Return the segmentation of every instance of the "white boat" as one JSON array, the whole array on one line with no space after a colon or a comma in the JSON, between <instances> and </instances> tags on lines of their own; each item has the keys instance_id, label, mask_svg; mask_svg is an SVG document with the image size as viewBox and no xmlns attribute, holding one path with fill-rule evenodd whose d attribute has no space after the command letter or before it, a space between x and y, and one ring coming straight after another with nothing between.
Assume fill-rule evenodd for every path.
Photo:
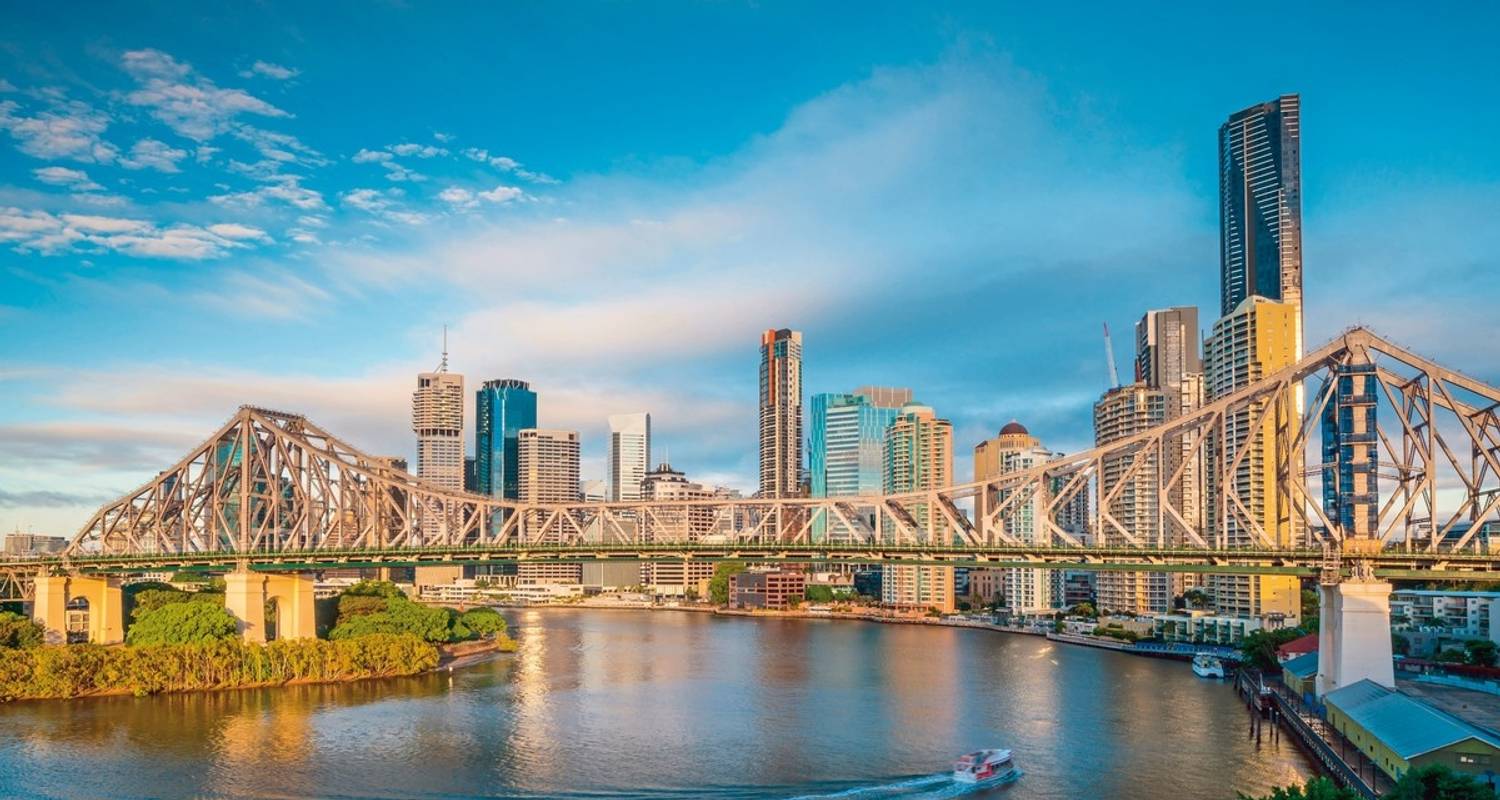
<instances>
[{"instance_id":1,"label":"white boat","mask_svg":"<svg viewBox=\"0 0 1500 800\"><path fill-rule=\"evenodd\" d=\"M1192 660L1192 670L1200 677L1221 679L1226 677L1222 661L1218 658L1208 653L1197 653Z\"/></svg>"},{"instance_id":2,"label":"white boat","mask_svg":"<svg viewBox=\"0 0 1500 800\"><path fill-rule=\"evenodd\" d=\"M1011 751L1002 749L986 749L962 756L955 762L953 772L953 781L970 784L981 784L996 783L1010 780L1019 775L1013 763Z\"/></svg>"}]
</instances>

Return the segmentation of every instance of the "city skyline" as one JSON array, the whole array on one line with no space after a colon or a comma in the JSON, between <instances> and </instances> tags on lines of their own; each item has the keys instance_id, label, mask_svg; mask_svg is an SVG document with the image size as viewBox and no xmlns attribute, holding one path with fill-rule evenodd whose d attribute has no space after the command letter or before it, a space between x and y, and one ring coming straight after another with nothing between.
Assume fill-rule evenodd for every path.
<instances>
[{"instance_id":1,"label":"city skyline","mask_svg":"<svg viewBox=\"0 0 1500 800\"><path fill-rule=\"evenodd\" d=\"M475 385L494 376L523 375L548 397L539 424L581 431L585 477L601 477L607 414L647 408L660 422L653 434L695 480L754 489L755 461L748 341L769 324L806 333L806 396L868 383L910 386L954 423L960 476L971 444L1016 417L1059 451L1089 445L1089 409L1103 387L1096 322L1124 331L1148 307L1216 307L1216 129L1235 109L1300 91L1307 116L1304 224L1309 348L1356 321L1493 381L1500 362L1462 329L1482 321L1494 234L1479 223L1494 210L1495 158L1471 139L1494 104L1455 101L1444 89L1417 99L1413 88L1454 65L1440 52L1395 81L1384 69L1307 74L1296 57L1257 77L1219 63L1170 100L1146 96L1139 74L1108 80L1087 65L1070 75L978 11L959 11L954 34L927 19L925 47L877 57L842 41L811 79L752 88L754 110L696 130L697 141L628 124L586 152L541 142L564 116L548 104L547 125L507 124L498 144L480 119L407 114L418 123L356 125L375 139L336 138L318 106L350 80L314 48L262 41L214 48L186 36L153 33L145 20L62 26L49 10L27 9L0 64L5 108L0 183L8 271L0 276L3 374L10 400L0 421L0 524L69 536L97 503L145 479L244 401L309 413L373 452L417 458L406 418L412 375L431 367L442 323L453 322L454 369ZM1374 90L1418 112L1372 137L1351 123ZM195 88L225 102L202 119L160 102L163 88ZM1437 313L1398 313L1408 280L1397 266L1419 267ZM549 298L559 277L595 279L633 259L646 265L564 299ZM74 122L85 150L37 132L45 120ZM235 171L289 155L279 179ZM900 331L870 322L903 309L916 311ZM1328 12L1312 12L1301 38L1331 29ZM774 11L723 13L722 22L777 19ZM409 105L420 92L393 81L389 99ZM899 285L915 264L933 270L933 280ZM819 186L842 174L859 178L835 193ZM395 26L400 12L382 9L369 24ZM1009 203L1007 194L1026 194L1036 214ZM999 300L1008 310L998 321L980 317ZM116 32L108 45L90 39L106 27ZM499 252L499 267L481 268L486 252ZM640 309L683 309L653 320ZM971 177L1005 189L972 191ZM1424 225L1404 225L1416 203ZM465 150L491 150L482 164Z\"/></svg>"}]
</instances>

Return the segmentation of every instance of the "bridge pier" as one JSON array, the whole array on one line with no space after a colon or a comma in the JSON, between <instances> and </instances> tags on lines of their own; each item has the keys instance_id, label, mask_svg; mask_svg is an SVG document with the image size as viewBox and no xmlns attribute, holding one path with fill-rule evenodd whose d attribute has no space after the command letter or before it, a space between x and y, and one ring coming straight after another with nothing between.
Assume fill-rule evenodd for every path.
<instances>
[{"instance_id":1,"label":"bridge pier","mask_svg":"<svg viewBox=\"0 0 1500 800\"><path fill-rule=\"evenodd\" d=\"M314 578L310 573L264 573L240 569L226 575L225 606L237 621L239 632L244 641L262 643L268 640L266 606L269 601L276 601L275 639L311 638L316 636Z\"/></svg>"},{"instance_id":2,"label":"bridge pier","mask_svg":"<svg viewBox=\"0 0 1500 800\"><path fill-rule=\"evenodd\" d=\"M67 641L67 605L73 599L85 599L88 604L88 639L91 643L116 644L124 641L123 597L119 579L70 575L41 575L36 578L32 619L43 627L45 642L60 644Z\"/></svg>"},{"instance_id":3,"label":"bridge pier","mask_svg":"<svg viewBox=\"0 0 1500 800\"><path fill-rule=\"evenodd\" d=\"M1320 617L1318 670L1314 689L1320 698L1329 692L1365 679L1389 688L1395 688L1390 620L1389 597L1393 588L1390 583L1356 575L1355 579L1320 586Z\"/></svg>"}]
</instances>

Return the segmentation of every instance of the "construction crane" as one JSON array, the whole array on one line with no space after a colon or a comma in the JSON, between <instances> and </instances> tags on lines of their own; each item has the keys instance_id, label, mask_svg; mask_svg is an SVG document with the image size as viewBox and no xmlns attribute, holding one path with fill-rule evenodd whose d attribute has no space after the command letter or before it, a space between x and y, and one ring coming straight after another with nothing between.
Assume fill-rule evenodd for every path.
<instances>
[{"instance_id":1,"label":"construction crane","mask_svg":"<svg viewBox=\"0 0 1500 800\"><path fill-rule=\"evenodd\" d=\"M1109 388L1114 389L1120 386L1118 378L1116 363L1107 321L1103 325L1105 354L1108 367L1109 379Z\"/></svg>"}]
</instances>

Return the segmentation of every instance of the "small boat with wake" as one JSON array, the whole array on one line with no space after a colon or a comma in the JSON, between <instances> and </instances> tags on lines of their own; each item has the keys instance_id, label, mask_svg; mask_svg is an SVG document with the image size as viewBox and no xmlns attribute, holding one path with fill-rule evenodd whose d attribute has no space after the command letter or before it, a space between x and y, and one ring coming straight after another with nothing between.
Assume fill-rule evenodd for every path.
<instances>
[{"instance_id":1,"label":"small boat with wake","mask_svg":"<svg viewBox=\"0 0 1500 800\"><path fill-rule=\"evenodd\" d=\"M1020 774L1014 765L1011 751L1006 749L986 749L964 755L955 762L952 775L954 781L967 784L988 784L1005 782L1015 779Z\"/></svg>"}]
</instances>

